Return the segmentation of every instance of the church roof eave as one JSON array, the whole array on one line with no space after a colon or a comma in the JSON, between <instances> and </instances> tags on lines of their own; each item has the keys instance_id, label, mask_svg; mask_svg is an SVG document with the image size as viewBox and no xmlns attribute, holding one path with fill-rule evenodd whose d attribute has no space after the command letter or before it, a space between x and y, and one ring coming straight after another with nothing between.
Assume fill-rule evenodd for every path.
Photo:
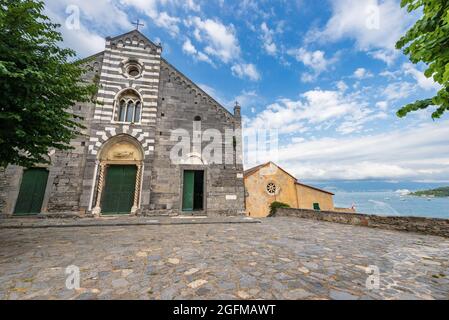
<instances>
[{"instance_id":1,"label":"church roof eave","mask_svg":"<svg viewBox=\"0 0 449 320\"><path fill-rule=\"evenodd\" d=\"M81 64L85 62L87 62L104 54L105 51L104 50L102 51L97 53L84 58L81 58L74 61L74 63L78 63Z\"/></svg>"}]
</instances>

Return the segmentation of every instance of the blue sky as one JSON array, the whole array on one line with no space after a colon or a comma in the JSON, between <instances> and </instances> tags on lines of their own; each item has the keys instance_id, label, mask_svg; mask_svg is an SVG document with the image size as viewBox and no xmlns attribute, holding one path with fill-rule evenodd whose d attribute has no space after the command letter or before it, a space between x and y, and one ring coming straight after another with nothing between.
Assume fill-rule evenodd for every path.
<instances>
[{"instance_id":1,"label":"blue sky","mask_svg":"<svg viewBox=\"0 0 449 320\"><path fill-rule=\"evenodd\" d=\"M141 31L153 41L162 43L164 57L230 110L237 99L241 103L247 134L260 128L271 129L279 135L278 151L270 155L257 154L250 144L245 155L247 167L268 160L274 160L301 179L311 180L364 179L431 181L449 181L449 114L434 122L430 117L431 110L415 113L404 119L397 118L395 113L403 104L433 95L439 87L422 74L423 65L411 65L406 57L394 49L395 42L418 17L400 9L399 0L329 0L325 1L249 0L236 1L218 0L46 0L48 16L63 25L64 45L75 49L81 58L104 49L104 37L117 35L134 29L131 22L140 19L145 25ZM65 23L74 11L73 5L80 9L80 28L70 30Z\"/></svg>"}]
</instances>

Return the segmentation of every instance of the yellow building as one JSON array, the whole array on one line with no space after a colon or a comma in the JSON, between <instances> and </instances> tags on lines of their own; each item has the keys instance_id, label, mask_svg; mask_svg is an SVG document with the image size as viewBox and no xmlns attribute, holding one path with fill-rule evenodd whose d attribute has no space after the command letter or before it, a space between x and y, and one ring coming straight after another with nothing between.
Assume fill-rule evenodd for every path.
<instances>
[{"instance_id":1,"label":"yellow building","mask_svg":"<svg viewBox=\"0 0 449 320\"><path fill-rule=\"evenodd\" d=\"M287 204L293 208L329 211L341 210L334 207L333 197L333 193L300 183L296 178L272 162L268 162L248 170L244 174L244 178L246 193L245 201L247 215L253 217L265 217L269 215L269 208L270 204L276 201Z\"/></svg>"}]
</instances>

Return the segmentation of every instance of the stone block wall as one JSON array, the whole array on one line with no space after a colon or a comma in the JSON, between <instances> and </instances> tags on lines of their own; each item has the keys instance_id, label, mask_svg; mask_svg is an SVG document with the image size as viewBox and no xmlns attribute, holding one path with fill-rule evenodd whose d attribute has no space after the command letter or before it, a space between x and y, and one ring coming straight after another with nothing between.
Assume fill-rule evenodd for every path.
<instances>
[{"instance_id":1,"label":"stone block wall","mask_svg":"<svg viewBox=\"0 0 449 320\"><path fill-rule=\"evenodd\" d=\"M176 142L170 141L171 131L182 127L193 135L193 123L195 116L201 116L203 129L216 129L224 135L226 129L241 129L240 109L235 115L225 109L161 57L162 48L154 44L136 30L121 36L107 39L105 51L81 61L87 70L83 80L97 83L100 87L97 96L98 103L80 103L73 106L72 112L81 117L85 127L81 135L71 142L73 150L63 151L50 150L51 166L42 166L48 169L49 176L42 207L42 213L67 213L84 215L91 213L91 204L96 203L98 178L99 174L97 168L103 146L114 137L122 135L133 137L142 148L145 155L143 163L143 173L140 215L180 214L182 209L182 181L183 167L170 161L170 152ZM215 164L205 163L195 169L204 170L206 174L205 209L204 215L229 215L244 214L244 196L243 165L235 161L238 155L234 152L234 164ZM23 168L11 166L0 172L0 213L8 215L12 214L19 190ZM143 105L140 123L117 123L114 100L129 89L135 90L142 99ZM132 60L142 66L142 73L138 78L129 77L124 71L124 62ZM234 151L234 141L223 141L223 155L226 150ZM241 132L237 131L236 141L241 141Z\"/></svg>"},{"instance_id":2,"label":"stone block wall","mask_svg":"<svg viewBox=\"0 0 449 320\"><path fill-rule=\"evenodd\" d=\"M440 236L449 238L449 220L443 219L416 217L394 217L371 215L352 213L344 213L317 211L300 209L280 208L273 217L294 217L345 224L400 231L413 232L430 235Z\"/></svg>"},{"instance_id":3,"label":"stone block wall","mask_svg":"<svg viewBox=\"0 0 449 320\"><path fill-rule=\"evenodd\" d=\"M244 214L244 196L243 165L236 162L233 141L225 141L225 131L239 129L241 125L239 116L235 117L216 102L167 62L162 59L161 68L157 124L156 130L154 160L152 168L151 197L151 210L167 210L173 213L182 214L182 196L183 170L204 170L206 178L205 201L205 210L201 213L211 216ZM210 129L218 130L223 136L222 146L223 160L226 151L230 152L235 161L231 164L212 164L203 162L198 158L194 165L185 165L174 163L170 157L171 150L179 141L171 141L171 134L173 130L182 129L188 132L190 141L192 144L194 130L193 125L196 116L201 116L201 132ZM201 151L210 142L203 142ZM190 152L196 153L193 147Z\"/></svg>"}]
</instances>

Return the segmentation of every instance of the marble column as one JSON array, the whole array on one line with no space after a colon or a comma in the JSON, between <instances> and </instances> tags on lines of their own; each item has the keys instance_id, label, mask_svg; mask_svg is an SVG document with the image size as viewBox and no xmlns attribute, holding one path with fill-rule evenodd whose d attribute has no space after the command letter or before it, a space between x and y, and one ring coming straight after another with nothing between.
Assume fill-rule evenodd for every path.
<instances>
[{"instance_id":1,"label":"marble column","mask_svg":"<svg viewBox=\"0 0 449 320\"><path fill-rule=\"evenodd\" d=\"M99 176L96 201L95 207L92 212L94 215L99 216L101 212L101 202L102 194L104 187L105 175L106 167L107 167L105 163L100 163L99 170Z\"/></svg>"},{"instance_id":2,"label":"marble column","mask_svg":"<svg viewBox=\"0 0 449 320\"><path fill-rule=\"evenodd\" d=\"M136 214L139 209L139 202L141 185L142 169L142 164L138 164L137 167L136 181L134 195L134 199L133 206L131 212L132 214Z\"/></svg>"}]
</instances>

